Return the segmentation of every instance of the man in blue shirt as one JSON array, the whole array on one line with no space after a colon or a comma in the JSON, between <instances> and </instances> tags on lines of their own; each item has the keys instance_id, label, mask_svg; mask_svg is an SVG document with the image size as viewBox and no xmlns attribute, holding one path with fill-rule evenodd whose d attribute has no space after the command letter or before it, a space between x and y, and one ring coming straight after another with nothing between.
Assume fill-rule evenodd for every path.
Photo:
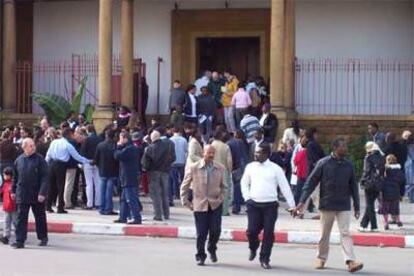
<instances>
[{"instance_id":1,"label":"man in blue shirt","mask_svg":"<svg viewBox=\"0 0 414 276\"><path fill-rule=\"evenodd\" d=\"M73 138L73 129L67 128L62 131L62 137L53 141L50 146L47 153L45 158L46 162L50 165L50 181L51 185L55 185L58 195L57 213L64 214L68 212L64 209L65 204L64 199L64 192L65 180L67 164L71 157L80 163L85 164L89 164L91 161L80 155L73 146L68 140ZM49 198L47 205L47 209L49 212L53 212L52 207L51 209L52 203Z\"/></svg>"}]
</instances>

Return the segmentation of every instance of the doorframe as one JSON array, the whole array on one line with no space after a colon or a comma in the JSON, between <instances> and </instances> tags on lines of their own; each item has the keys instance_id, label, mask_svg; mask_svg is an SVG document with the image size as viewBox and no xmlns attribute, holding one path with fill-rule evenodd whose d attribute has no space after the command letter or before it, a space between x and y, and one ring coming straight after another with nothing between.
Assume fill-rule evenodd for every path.
<instances>
[{"instance_id":1,"label":"doorframe","mask_svg":"<svg viewBox=\"0 0 414 276\"><path fill-rule=\"evenodd\" d=\"M197 39L202 38L259 38L259 47L260 51L259 56L260 56L259 61L260 75L264 76L266 69L266 59L265 55L266 51L266 31L198 31L196 32L191 32L190 35L190 75L191 79L196 80L197 78L196 66L197 60Z\"/></svg>"}]
</instances>

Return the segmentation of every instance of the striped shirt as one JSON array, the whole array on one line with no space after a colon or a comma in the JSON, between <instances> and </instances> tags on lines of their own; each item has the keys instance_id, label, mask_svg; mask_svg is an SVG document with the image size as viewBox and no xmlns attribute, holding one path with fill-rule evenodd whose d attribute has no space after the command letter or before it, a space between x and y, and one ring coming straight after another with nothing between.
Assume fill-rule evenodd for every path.
<instances>
[{"instance_id":1,"label":"striped shirt","mask_svg":"<svg viewBox=\"0 0 414 276\"><path fill-rule=\"evenodd\" d=\"M243 132L245 136L246 140L249 144L254 142L256 133L261 127L258 119L254 116L248 114L241 120L240 124L240 128Z\"/></svg>"}]
</instances>

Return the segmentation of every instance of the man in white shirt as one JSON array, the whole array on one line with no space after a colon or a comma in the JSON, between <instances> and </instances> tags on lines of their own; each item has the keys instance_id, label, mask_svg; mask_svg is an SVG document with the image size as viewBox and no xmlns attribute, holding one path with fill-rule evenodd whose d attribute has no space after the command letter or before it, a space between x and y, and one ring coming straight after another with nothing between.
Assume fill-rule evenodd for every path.
<instances>
[{"instance_id":1,"label":"man in white shirt","mask_svg":"<svg viewBox=\"0 0 414 276\"><path fill-rule=\"evenodd\" d=\"M206 70L200 78L196 80L194 84L196 87L196 94L194 95L198 96L202 94L201 88L205 86L208 86L209 83L212 75L212 72L208 70Z\"/></svg>"},{"instance_id":2,"label":"man in white shirt","mask_svg":"<svg viewBox=\"0 0 414 276\"><path fill-rule=\"evenodd\" d=\"M263 240L260 255L260 260L261 266L265 269L271 269L269 262L274 240L274 229L278 214L278 186L286 199L291 211L295 206L295 202L287 180L283 171L280 167L269 160L271 149L269 143L263 142L256 147L255 154L255 161L247 165L243 176L241 182L242 193L246 203L248 220L247 236L249 241L250 254L249 259L251 262L256 256L256 252L260 244L259 235L262 230L264 231Z\"/></svg>"}]
</instances>

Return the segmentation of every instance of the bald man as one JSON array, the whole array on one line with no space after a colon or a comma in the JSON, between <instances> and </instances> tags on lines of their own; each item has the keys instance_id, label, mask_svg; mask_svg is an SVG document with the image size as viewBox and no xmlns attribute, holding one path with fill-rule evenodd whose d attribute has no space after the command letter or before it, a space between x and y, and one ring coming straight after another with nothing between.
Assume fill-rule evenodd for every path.
<instances>
[{"instance_id":1,"label":"bald man","mask_svg":"<svg viewBox=\"0 0 414 276\"><path fill-rule=\"evenodd\" d=\"M12 196L16 201L18 215L16 229L16 242L12 244L12 247L18 249L23 248L27 237L28 214L31 207L35 219L37 237L40 241L39 246L47 246L48 240L47 225L45 209L45 200L47 196L49 188L49 183L47 163L41 155L36 152L36 147L34 141L30 138L25 138L22 142L23 153L16 160L14 164L15 175L14 182L12 186Z\"/></svg>"},{"instance_id":2,"label":"bald man","mask_svg":"<svg viewBox=\"0 0 414 276\"><path fill-rule=\"evenodd\" d=\"M190 166L187 168L181 188L181 198L182 204L194 212L195 223L197 234L197 247L196 260L198 265L203 266L207 256L205 252L205 243L208 235L209 236L208 251L210 254L210 258L213 263L217 262L217 258L216 251L221 232L221 219L224 197L226 193L227 187L224 180L224 167L218 163L214 162L215 149L212 145L207 145L204 150L203 159ZM192 201L189 200L190 188L192 191L193 197Z\"/></svg>"}]
</instances>

